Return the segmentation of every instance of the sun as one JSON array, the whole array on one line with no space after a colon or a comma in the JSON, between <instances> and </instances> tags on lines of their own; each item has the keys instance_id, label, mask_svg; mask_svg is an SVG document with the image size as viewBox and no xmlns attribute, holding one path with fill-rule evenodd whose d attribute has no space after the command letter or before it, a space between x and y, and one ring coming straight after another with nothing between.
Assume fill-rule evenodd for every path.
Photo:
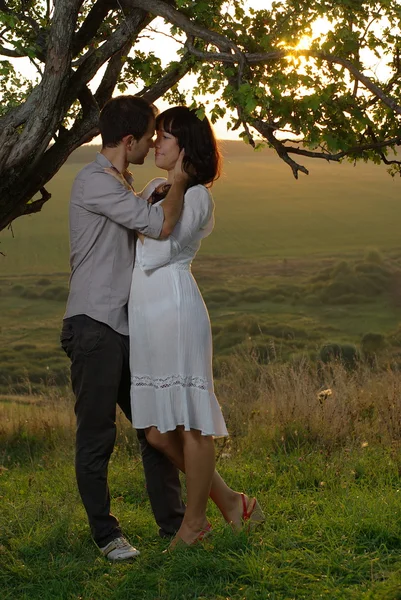
<instances>
[{"instance_id":1,"label":"sun","mask_svg":"<svg viewBox=\"0 0 401 600\"><path fill-rule=\"evenodd\" d=\"M299 40L297 44L294 46L294 50L307 50L310 48L312 41L312 37L307 35L303 35Z\"/></svg>"}]
</instances>

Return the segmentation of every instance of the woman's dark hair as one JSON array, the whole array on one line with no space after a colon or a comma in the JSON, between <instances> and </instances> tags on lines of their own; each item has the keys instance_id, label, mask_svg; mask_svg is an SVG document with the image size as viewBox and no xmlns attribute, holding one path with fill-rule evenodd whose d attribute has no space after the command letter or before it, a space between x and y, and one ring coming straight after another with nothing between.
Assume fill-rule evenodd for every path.
<instances>
[{"instance_id":1,"label":"woman's dark hair","mask_svg":"<svg viewBox=\"0 0 401 600\"><path fill-rule=\"evenodd\" d=\"M200 119L194 110L184 106L178 106L166 110L158 115L156 119L156 129L162 129L176 138L180 149L185 148L185 156L183 162L183 168L191 177L189 187L199 184L210 185L220 176L221 157L213 130L207 118Z\"/></svg>"},{"instance_id":2,"label":"woman's dark hair","mask_svg":"<svg viewBox=\"0 0 401 600\"><path fill-rule=\"evenodd\" d=\"M141 139L146 132L149 126L150 120L155 118L157 113L156 108L141 97L127 95L113 98L108 101L103 108L100 114L99 127L102 139L103 147L116 147L126 135L131 135L137 140Z\"/></svg>"}]
</instances>

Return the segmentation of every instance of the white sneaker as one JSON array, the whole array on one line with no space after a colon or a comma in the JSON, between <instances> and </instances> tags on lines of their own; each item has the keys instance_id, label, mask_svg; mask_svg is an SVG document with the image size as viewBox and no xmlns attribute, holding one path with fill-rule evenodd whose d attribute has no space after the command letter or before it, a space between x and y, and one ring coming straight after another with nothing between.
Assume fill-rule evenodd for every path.
<instances>
[{"instance_id":1,"label":"white sneaker","mask_svg":"<svg viewBox=\"0 0 401 600\"><path fill-rule=\"evenodd\" d=\"M140 553L137 549L130 545L130 543L123 537L118 537L113 540L104 547L99 549L102 553L108 560L113 561L122 561L130 559L137 557Z\"/></svg>"}]
</instances>

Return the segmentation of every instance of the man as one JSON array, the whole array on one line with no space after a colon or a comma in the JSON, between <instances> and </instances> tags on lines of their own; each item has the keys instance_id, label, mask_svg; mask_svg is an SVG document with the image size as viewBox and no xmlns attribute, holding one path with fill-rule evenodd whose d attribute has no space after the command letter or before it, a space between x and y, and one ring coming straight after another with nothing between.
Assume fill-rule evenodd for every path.
<instances>
[{"instance_id":1,"label":"man","mask_svg":"<svg viewBox=\"0 0 401 600\"><path fill-rule=\"evenodd\" d=\"M129 164L142 164L153 143L155 124L154 108L141 98L132 96L120 96L109 101L102 110L99 124L103 146L95 161L83 168L74 181L70 205L71 278L69 295L61 336L61 345L71 360L71 381L76 400L75 409L77 420L76 451L76 474L79 491L87 513L94 540L108 560L123 560L135 557L140 553L123 537L118 521L110 512L110 498L107 480L108 463L114 447L116 432L116 404L131 420L127 305L134 261L135 230L152 238L167 238L180 216L187 179L179 164L176 170L174 183L162 205L153 206L134 194L131 177L126 171ZM144 432L138 431L148 492L154 514L162 536L173 535L180 525L185 508L182 502L178 472L166 458L147 443Z\"/></svg>"}]
</instances>

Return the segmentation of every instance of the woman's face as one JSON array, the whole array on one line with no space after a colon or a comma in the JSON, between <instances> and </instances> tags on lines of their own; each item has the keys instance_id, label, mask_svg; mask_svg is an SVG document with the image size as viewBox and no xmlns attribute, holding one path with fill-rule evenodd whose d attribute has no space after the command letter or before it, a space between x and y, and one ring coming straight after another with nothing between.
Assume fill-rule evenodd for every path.
<instances>
[{"instance_id":1,"label":"woman's face","mask_svg":"<svg viewBox=\"0 0 401 600\"><path fill-rule=\"evenodd\" d=\"M180 154L180 150L177 139L171 134L161 129L157 129L157 138L155 144L155 163L157 167L169 171L173 169Z\"/></svg>"}]
</instances>

